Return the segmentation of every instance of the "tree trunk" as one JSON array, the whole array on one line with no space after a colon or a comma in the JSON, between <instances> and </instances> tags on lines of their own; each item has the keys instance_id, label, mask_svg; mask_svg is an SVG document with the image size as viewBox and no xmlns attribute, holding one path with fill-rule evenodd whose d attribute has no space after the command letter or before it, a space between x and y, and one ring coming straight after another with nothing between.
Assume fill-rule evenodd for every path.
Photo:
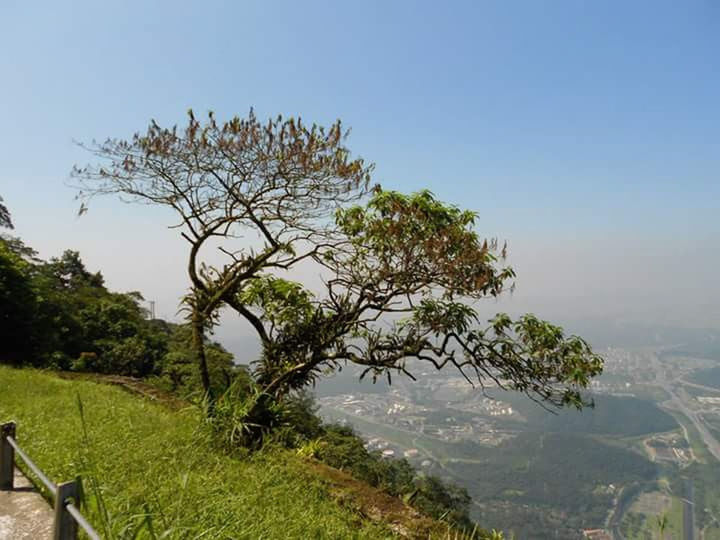
<instances>
[{"instance_id":1,"label":"tree trunk","mask_svg":"<svg viewBox=\"0 0 720 540\"><path fill-rule=\"evenodd\" d=\"M193 348L198 362L198 366L200 373L201 380L204 392L207 397L212 400L210 380L205 352L204 333L204 326L202 320L199 315L193 314L192 320L193 344Z\"/></svg>"}]
</instances>

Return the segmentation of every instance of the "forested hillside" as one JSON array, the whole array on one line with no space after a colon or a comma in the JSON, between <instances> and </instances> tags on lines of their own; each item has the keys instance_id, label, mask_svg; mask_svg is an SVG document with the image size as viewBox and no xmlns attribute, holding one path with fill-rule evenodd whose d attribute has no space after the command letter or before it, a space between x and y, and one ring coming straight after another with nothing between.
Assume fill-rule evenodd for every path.
<instances>
[{"instance_id":1,"label":"forested hillside","mask_svg":"<svg viewBox=\"0 0 720 540\"><path fill-rule=\"evenodd\" d=\"M17 238L6 236L0 240L0 292L2 345L0 349L0 362L16 366L25 365L62 370L117 374L143 378L152 377L156 383L170 390L186 393L198 389L197 368L189 350L189 332L187 327L158 319L150 320L140 292L119 293L108 290L101 272L92 272L87 269L78 252L67 250L60 256L46 261L39 259L36 252ZM234 364L232 355L216 342L208 345L208 362L218 391L227 386L238 369Z\"/></svg>"},{"instance_id":2,"label":"forested hillside","mask_svg":"<svg viewBox=\"0 0 720 540\"><path fill-rule=\"evenodd\" d=\"M594 407L585 409L579 412L567 410L557 411L548 411L531 403L522 396L508 393L495 393L494 395L512 404L525 417L524 429L532 431L608 435L623 437L637 436L649 433L670 431L677 428L677 423L674 418L651 401L630 397L606 395L594 396Z\"/></svg>"}]
</instances>

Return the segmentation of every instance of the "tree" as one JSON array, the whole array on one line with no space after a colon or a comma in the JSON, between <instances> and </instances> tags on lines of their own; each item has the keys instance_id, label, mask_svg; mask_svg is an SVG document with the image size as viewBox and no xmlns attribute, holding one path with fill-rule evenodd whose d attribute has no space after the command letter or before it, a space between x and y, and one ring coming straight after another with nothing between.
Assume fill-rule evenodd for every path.
<instances>
[{"instance_id":1,"label":"tree","mask_svg":"<svg viewBox=\"0 0 720 540\"><path fill-rule=\"evenodd\" d=\"M8 228L13 230L13 226L9 210L3 203L2 197L0 197L0 227Z\"/></svg>"},{"instance_id":2,"label":"tree","mask_svg":"<svg viewBox=\"0 0 720 540\"><path fill-rule=\"evenodd\" d=\"M159 374L168 348L169 335L164 329L147 320L147 312L139 304L144 300L140 293L115 293L107 291L103 288L89 290L100 293L95 297L81 294L77 292L68 296L82 303L75 308L75 316L79 329L78 335L82 352L72 356L79 359L72 364L73 370L120 374L139 377ZM89 274L91 281L102 277L98 274Z\"/></svg>"},{"instance_id":3,"label":"tree","mask_svg":"<svg viewBox=\"0 0 720 540\"><path fill-rule=\"evenodd\" d=\"M92 328L99 326L82 315L110 295L103 285L101 273L89 274L77 251L67 250L58 258L54 257L47 261L36 260L31 269L32 280L37 300L37 311L33 326L37 327L36 338L38 356L37 361L57 369L70 369L74 360L84 352L100 353L93 346L93 341L106 330L102 326L99 334L92 335Z\"/></svg>"},{"instance_id":4,"label":"tree","mask_svg":"<svg viewBox=\"0 0 720 540\"><path fill-rule=\"evenodd\" d=\"M170 332L162 321L147 321L147 312L139 305L143 298L138 292L116 293L106 290L102 274L88 272L78 252L67 250L59 257L46 262L38 258L36 252L17 238L2 236L0 240L0 321L0 362L145 377L160 373L167 351ZM232 363L224 354L223 360Z\"/></svg>"},{"instance_id":5,"label":"tree","mask_svg":"<svg viewBox=\"0 0 720 540\"><path fill-rule=\"evenodd\" d=\"M36 311L36 301L32 283L29 276L30 264L19 255L4 238L0 238L0 307L0 363L23 364L33 355L33 321Z\"/></svg>"},{"instance_id":6,"label":"tree","mask_svg":"<svg viewBox=\"0 0 720 540\"><path fill-rule=\"evenodd\" d=\"M656 516L658 532L658 536L659 540L664 540L665 536L665 532L667 528L669 523L667 513L662 513L664 514Z\"/></svg>"},{"instance_id":7,"label":"tree","mask_svg":"<svg viewBox=\"0 0 720 540\"><path fill-rule=\"evenodd\" d=\"M324 298L315 298L298 284L267 275L251 282L240 299L257 310L270 329L270 347L266 347L258 378L266 393L279 396L313 381L317 376L340 367L340 362L349 361L362 366L375 378L395 372L413 377L408 359L429 363L438 370L452 365L473 385L491 381L499 386L522 392L556 406L584 404L580 391L602 368L602 361L579 336L564 337L562 329L528 314L516 321L500 313L483 330L477 312L469 302L498 296L515 274L512 268L498 266L505 257L505 248L498 250L497 242L482 241L473 228L476 214L439 203L428 190L409 196L376 188L368 203L338 210L335 221L347 240L321 252L316 260L332 273ZM376 324L389 313L404 317L389 326Z\"/></svg>"},{"instance_id":8,"label":"tree","mask_svg":"<svg viewBox=\"0 0 720 540\"><path fill-rule=\"evenodd\" d=\"M169 390L184 396L189 396L202 391L202 386L192 353L192 332L188 325L172 325L169 331L168 351L162 360L160 372L160 382ZM205 351L212 388L212 394L217 395L225 391L237 377L244 375L244 370L233 363L233 355L224 349L220 344L208 340L205 345Z\"/></svg>"},{"instance_id":9,"label":"tree","mask_svg":"<svg viewBox=\"0 0 720 540\"><path fill-rule=\"evenodd\" d=\"M579 336L566 337L560 328L529 314L515 321L500 313L483 328L473 302L502 293L516 276L512 268L504 266L505 250L494 241L482 240L474 230L476 214L439 202L428 190L410 195L368 187L373 166L351 157L339 121L326 129L280 118L261 124L253 114L218 124L212 114L202 126L191 113L185 130L161 128L153 121L145 134L136 134L130 141L111 140L88 147L104 163L74 170L84 203L97 194L118 194L136 201L169 206L178 214L183 237L190 242L188 269L192 289L187 298L195 338L195 350L206 391L209 387L203 346L205 330L212 325L218 309L227 304L254 327L262 344L262 355L252 373L261 399L246 413L251 424L262 425L263 409L348 362L363 366L374 378L399 373L412 377L417 363L427 363L437 369L453 367L472 384L483 386L487 381L525 393L535 400L557 406L587 404L581 393L592 377L602 372L602 361ZM313 295L303 284L279 277L278 271L291 269L310 260L327 275L323 294ZM202 264L199 253L211 241L217 241L228 262L220 269ZM241 231L259 236L260 246L231 247Z\"/></svg>"},{"instance_id":10,"label":"tree","mask_svg":"<svg viewBox=\"0 0 720 540\"><path fill-rule=\"evenodd\" d=\"M71 250L65 250L60 258L52 258L47 266L48 271L52 273L56 281L63 289L72 290L77 290L83 287L96 288L102 288L104 285L104 278L100 272L93 274L88 271L80 257L79 252Z\"/></svg>"},{"instance_id":11,"label":"tree","mask_svg":"<svg viewBox=\"0 0 720 540\"><path fill-rule=\"evenodd\" d=\"M372 167L365 166L362 159L350 159L350 152L342 145L346 135L339 121L327 128L314 125L307 127L301 120L277 118L261 124L251 110L247 119L236 118L218 125L212 112L203 126L189 110L189 122L184 130L162 128L153 121L145 134L137 134L129 141L111 139L87 147L106 164L74 169L73 176L80 181L80 197L86 200L98 194L120 194L134 201L171 207L178 216L182 235L190 244L187 269L192 289L185 299L193 332L194 347L204 389L209 393L211 387L205 355L205 334L221 306L230 305L256 329L264 345L269 344L269 338L260 319L238 300L240 292L264 270L287 269L316 255L321 246L335 241L327 222L338 205L356 200L364 194ZM227 262L222 268L207 265L202 261L203 250L218 238L224 242L219 248L227 257ZM257 233L261 244L258 249L233 250L227 246L243 232Z\"/></svg>"}]
</instances>

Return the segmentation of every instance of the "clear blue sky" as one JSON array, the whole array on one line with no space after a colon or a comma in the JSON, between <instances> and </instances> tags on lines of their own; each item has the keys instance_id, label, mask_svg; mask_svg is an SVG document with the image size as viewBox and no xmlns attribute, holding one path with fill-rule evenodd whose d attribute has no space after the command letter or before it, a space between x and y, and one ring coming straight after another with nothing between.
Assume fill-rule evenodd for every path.
<instances>
[{"instance_id":1,"label":"clear blue sky","mask_svg":"<svg viewBox=\"0 0 720 540\"><path fill-rule=\"evenodd\" d=\"M714 276L720 227L720 3L715 1L385 2L27 2L3 1L0 54L0 193L14 214L18 233L47 257L74 246L119 289L140 289L162 299L169 314L183 283L182 273L163 279L183 256L173 233L162 230L168 215L104 201L78 222L72 192L64 183L72 164L88 160L71 141L127 135L144 128L151 117L163 123L183 122L187 107L222 115L244 114L252 105L260 115L301 115L308 121L329 122L338 117L354 129L349 144L356 153L377 164L376 179L386 186L409 191L428 186L443 199L481 211L480 231L509 239L521 264L519 286L525 279L534 294L550 297L568 284L566 296L578 299L598 286L600 295L637 289L639 297L657 298L679 290L689 311L718 297Z\"/></svg>"}]
</instances>

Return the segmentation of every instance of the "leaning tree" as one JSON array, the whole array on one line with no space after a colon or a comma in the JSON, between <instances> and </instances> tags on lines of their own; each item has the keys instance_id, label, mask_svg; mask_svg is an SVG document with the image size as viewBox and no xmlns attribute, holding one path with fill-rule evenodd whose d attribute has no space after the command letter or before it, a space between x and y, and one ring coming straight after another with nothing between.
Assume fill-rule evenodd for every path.
<instances>
[{"instance_id":1,"label":"leaning tree","mask_svg":"<svg viewBox=\"0 0 720 540\"><path fill-rule=\"evenodd\" d=\"M505 247L481 238L474 229L476 213L441 203L428 191L407 195L370 186L371 165L351 157L340 121L326 128L280 117L261 123L252 112L247 118L218 123L212 114L201 124L190 111L186 128L163 128L152 122L147 131L128 140L112 139L86 147L101 159L99 164L73 170L85 200L99 194L118 194L127 200L167 206L176 212L182 236L189 242L188 269L191 288L185 300L194 334L194 348L205 389L209 389L203 337L222 306L230 307L254 327L263 348L252 375L260 398L246 413L252 424L260 424L269 402L275 402L349 363L360 365L374 378L400 373L411 377L419 365L455 369L473 385L492 384L523 392L535 400L555 406L585 406L582 390L602 371L602 361L579 336L565 336L562 329L529 314L516 320L500 313L483 326L476 301L502 294L516 276L505 263ZM310 261L324 277L322 292L312 293L306 285L280 275ZM227 260L222 266L205 264L203 256L211 246L221 251ZM247 242L254 233L258 241Z\"/></svg>"},{"instance_id":2,"label":"leaning tree","mask_svg":"<svg viewBox=\"0 0 720 540\"><path fill-rule=\"evenodd\" d=\"M87 146L103 163L99 165L73 169L72 176L80 182L81 213L86 210L87 200L99 194L118 194L126 200L169 207L179 216L176 226L189 244L187 267L191 288L184 302L193 331L193 344L205 392L211 391L204 349L204 334L212 326L221 307L230 306L253 326L265 347L270 345L270 338L261 319L239 300L243 290L263 272L285 270L315 256L322 246L336 243L336 232L329 219L337 207L360 199L366 191L372 166L365 165L362 159L351 159L349 150L342 144L347 135L339 121L329 127L307 126L299 119L276 118L262 124L251 111L247 119L236 118L219 124L212 113L202 125L189 110L187 126L183 130L163 128L153 121L145 133L137 133L129 140L110 139ZM216 246L227 259L223 266L209 265L204 257ZM237 241L242 235L253 234L260 240L254 247Z\"/></svg>"}]
</instances>

